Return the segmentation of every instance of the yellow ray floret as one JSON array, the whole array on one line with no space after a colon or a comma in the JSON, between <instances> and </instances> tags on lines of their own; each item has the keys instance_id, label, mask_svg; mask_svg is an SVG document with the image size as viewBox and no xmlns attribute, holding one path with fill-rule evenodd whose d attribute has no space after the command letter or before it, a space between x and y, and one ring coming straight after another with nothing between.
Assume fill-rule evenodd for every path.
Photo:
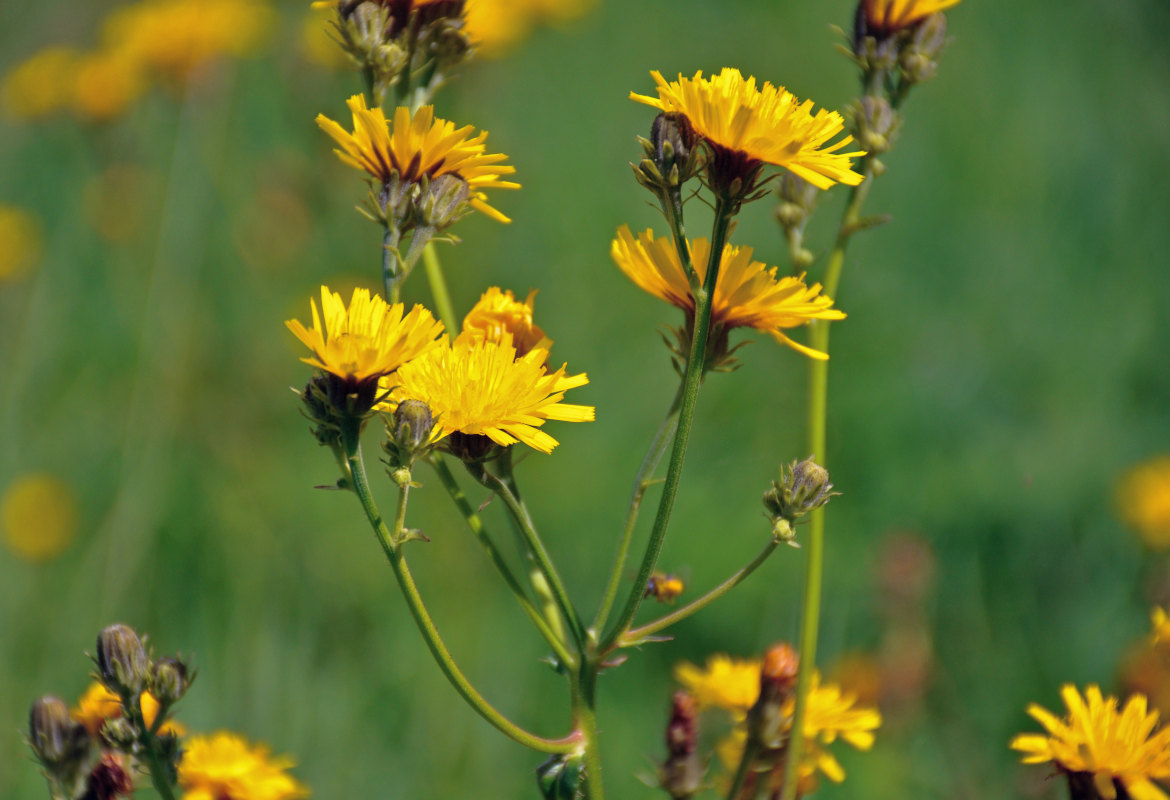
<instances>
[{"instance_id":1,"label":"yellow ray floret","mask_svg":"<svg viewBox=\"0 0 1170 800\"><path fill-rule=\"evenodd\" d=\"M658 98L630 93L630 98L663 111L681 113L687 118L695 132L715 147L733 151L753 160L783 167L824 190L838 182L850 185L858 185L864 177L851 169L850 158L865 155L862 151L842 153L838 151L853 140L849 135L831 145L828 141L843 131L844 121L840 114L824 109L814 112L812 100L801 102L785 89L766 82L758 89L754 77L744 78L737 68L724 68L720 74L705 79L699 70L691 79L680 75L677 82L667 82L658 71L650 72L657 85Z\"/></svg>"},{"instance_id":2,"label":"yellow ray floret","mask_svg":"<svg viewBox=\"0 0 1170 800\"><path fill-rule=\"evenodd\" d=\"M743 719L760 694L761 664L758 659L736 659L723 654L714 654L708 657L705 667L701 668L689 662L681 662L674 667L674 678L693 695L700 709L718 708L731 712L736 719Z\"/></svg>"},{"instance_id":3,"label":"yellow ray floret","mask_svg":"<svg viewBox=\"0 0 1170 800\"><path fill-rule=\"evenodd\" d=\"M486 203L486 189L518 189L520 184L500 179L515 172L514 167L500 163L507 159L507 155L486 153L486 134L483 130L473 136L474 126L455 127L454 123L434 117L433 106L422 106L412 115L407 107L399 107L395 112L392 125L385 117L381 108L368 109L363 95L355 95L347 101L353 120L353 132L349 132L336 122L320 114L316 123L341 146L335 151L342 161L369 174L385 184L396 173L401 181L417 182L425 175L432 178L444 174L457 175L468 183L471 194L470 205L502 223L511 220Z\"/></svg>"},{"instance_id":4,"label":"yellow ray floret","mask_svg":"<svg viewBox=\"0 0 1170 800\"><path fill-rule=\"evenodd\" d=\"M801 278L791 276L777 277L777 269L751 259L753 251L748 247L736 247L725 245L712 303L712 324L728 327L749 327L772 335L778 341L814 358L828 358L825 354L795 342L783 333L783 329L801 326L814 319L840 320L846 317L844 313L832 307L833 301L820 293L820 284L806 285ZM669 238L655 238L652 231L647 230L634 237L628 227L623 224L611 246L611 255L620 268L642 289L690 313L695 309L687 278L672 242ZM689 243L692 260L700 279L705 275L709 257L709 242L701 238Z\"/></svg>"},{"instance_id":5,"label":"yellow ray floret","mask_svg":"<svg viewBox=\"0 0 1170 800\"><path fill-rule=\"evenodd\" d=\"M1170 780L1170 728L1157 729L1159 712L1148 710L1148 698L1139 694L1131 695L1122 709L1118 711L1118 699L1112 696L1104 697L1097 685L1088 685L1083 696L1074 685L1065 684L1060 691L1069 713L1064 720L1035 704L1028 706L1028 713L1046 728L1047 734L1020 734L1011 741L1011 748L1023 752L1023 763L1053 762L1066 771L1091 773L1098 792L1104 800L1114 800L1116 793L1113 781L1119 781L1134 800L1167 800L1167 793L1152 782Z\"/></svg>"},{"instance_id":6,"label":"yellow ray floret","mask_svg":"<svg viewBox=\"0 0 1170 800\"><path fill-rule=\"evenodd\" d=\"M961 0L864 0L864 9L868 25L876 31L888 33L907 28L916 24L926 17L958 4Z\"/></svg>"},{"instance_id":7,"label":"yellow ray floret","mask_svg":"<svg viewBox=\"0 0 1170 800\"><path fill-rule=\"evenodd\" d=\"M519 357L538 347L548 351L553 343L534 322L534 301L537 290L531 290L524 302L517 301L511 290L503 291L497 287L490 287L471 310L464 319L461 337L498 342L502 341L505 335L510 335Z\"/></svg>"},{"instance_id":8,"label":"yellow ray floret","mask_svg":"<svg viewBox=\"0 0 1170 800\"><path fill-rule=\"evenodd\" d=\"M251 745L240 735L221 731L209 736L193 737L184 743L183 754L178 769L178 784L184 791L183 800L293 800L310 796L307 788L288 774L287 770L293 766L293 761L285 757L273 758L264 745Z\"/></svg>"},{"instance_id":9,"label":"yellow ray floret","mask_svg":"<svg viewBox=\"0 0 1170 800\"><path fill-rule=\"evenodd\" d=\"M509 446L519 441L541 452L548 453L559 443L540 428L546 420L581 422L594 420L594 407L562 403L566 390L588 383L586 374L568 375L564 366L551 375L544 366L548 353L539 347L518 358L508 334L499 343L462 337L450 345L445 338L440 345L402 367L396 376L395 400L416 399L426 403L433 413L442 437L455 432L484 435L500 446Z\"/></svg>"},{"instance_id":10,"label":"yellow ray floret","mask_svg":"<svg viewBox=\"0 0 1170 800\"><path fill-rule=\"evenodd\" d=\"M347 309L339 294L321 286L322 315L318 314L316 303L311 300L313 324L311 329L306 329L299 320L286 320L286 325L298 339L313 351L313 357L300 359L315 367L343 378L360 381L388 374L435 345L443 326L423 306L417 305L404 317L404 305L400 303L389 306L381 297L361 288L355 289Z\"/></svg>"}]
</instances>

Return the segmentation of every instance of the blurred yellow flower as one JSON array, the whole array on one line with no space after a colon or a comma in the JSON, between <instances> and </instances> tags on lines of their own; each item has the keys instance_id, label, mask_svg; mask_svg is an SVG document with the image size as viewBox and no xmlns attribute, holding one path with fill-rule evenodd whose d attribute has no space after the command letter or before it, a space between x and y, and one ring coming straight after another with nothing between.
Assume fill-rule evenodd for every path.
<instances>
[{"instance_id":1,"label":"blurred yellow flower","mask_svg":"<svg viewBox=\"0 0 1170 800\"><path fill-rule=\"evenodd\" d=\"M222 731L208 736L193 737L184 744L183 754L178 769L178 785L183 791L182 800L293 800L310 796L308 789L286 773L295 763L286 757L275 758L270 756L268 748L262 745L250 745L242 736Z\"/></svg>"},{"instance_id":2,"label":"blurred yellow flower","mask_svg":"<svg viewBox=\"0 0 1170 800\"><path fill-rule=\"evenodd\" d=\"M926 17L950 7L958 4L961 0L864 0L864 11L869 30L880 33L890 33L913 26Z\"/></svg>"},{"instance_id":3,"label":"blurred yellow flower","mask_svg":"<svg viewBox=\"0 0 1170 800\"><path fill-rule=\"evenodd\" d=\"M339 45L334 27L335 14L323 14L322 9L312 8L301 23L299 34L299 49L302 56L312 64L330 69L340 69L354 66L354 62Z\"/></svg>"},{"instance_id":4,"label":"blurred yellow flower","mask_svg":"<svg viewBox=\"0 0 1170 800\"><path fill-rule=\"evenodd\" d=\"M467 0L465 13L466 31L471 41L480 48L479 52L490 56L498 56L528 35L535 26L546 21L557 24L582 16L596 4L595 0Z\"/></svg>"},{"instance_id":5,"label":"blurred yellow flower","mask_svg":"<svg viewBox=\"0 0 1170 800\"><path fill-rule=\"evenodd\" d=\"M486 203L485 189L517 189L519 184L502 180L502 176L514 173L514 167L501 164L508 156L486 153L487 131L472 136L472 125L456 129L453 123L434 117L433 106L422 106L412 115L408 108L400 107L395 112L392 126L380 108L368 109L363 95L354 95L347 103L352 115L354 131L348 132L336 122L319 113L316 123L342 147L334 151L344 163L364 171L383 183L387 183L395 173L401 181L417 182L425 175L432 178L445 174L452 174L466 181L471 191L470 205L500 222L509 222L508 218Z\"/></svg>"},{"instance_id":6,"label":"blurred yellow flower","mask_svg":"<svg viewBox=\"0 0 1170 800\"><path fill-rule=\"evenodd\" d=\"M297 320L286 320L286 326L299 340L313 351L313 357L301 358L303 362L344 379L360 382L388 374L396 370L404 363L436 345L436 339L442 331L442 323L435 320L429 311L419 304L404 316L405 306L400 303L389 306L379 295L372 295L367 289L355 288L348 309L339 295L321 286L322 313L320 317L315 303L311 298L313 329L307 329Z\"/></svg>"},{"instance_id":7,"label":"blurred yellow flower","mask_svg":"<svg viewBox=\"0 0 1170 800\"><path fill-rule=\"evenodd\" d=\"M74 79L81 54L73 47L55 46L40 50L7 73L4 78L2 90L3 104L6 112L17 118L30 119L41 117L68 106L74 99Z\"/></svg>"},{"instance_id":8,"label":"blurred yellow flower","mask_svg":"<svg viewBox=\"0 0 1170 800\"><path fill-rule=\"evenodd\" d=\"M694 698L700 709L719 708L730 712L738 719L743 719L758 697L760 689L761 662L757 659L749 660L735 659L723 654L715 654L708 657L705 667L701 668L689 662L681 662L674 668L674 677Z\"/></svg>"},{"instance_id":9,"label":"blurred yellow flower","mask_svg":"<svg viewBox=\"0 0 1170 800\"><path fill-rule=\"evenodd\" d=\"M547 350L536 348L518 357L509 333L500 342L475 341L470 337L460 337L451 345L445 337L441 344L401 367L396 374L397 387L392 398L397 401L412 399L426 403L433 413L440 438L455 432L486 436L500 446L509 446L519 441L543 453L550 453L559 442L539 428L548 420L580 422L594 420L594 407L562 403L566 390L589 383L586 374L566 375L566 366L551 374L546 371Z\"/></svg>"},{"instance_id":10,"label":"blurred yellow flower","mask_svg":"<svg viewBox=\"0 0 1170 800\"><path fill-rule=\"evenodd\" d=\"M31 562L42 562L50 560L61 554L73 539L77 525L77 515L73 493L64 483L52 475L41 473L33 473L22 476L11 483L0 497L0 520L2 524L4 541L15 554Z\"/></svg>"},{"instance_id":11,"label":"blurred yellow flower","mask_svg":"<svg viewBox=\"0 0 1170 800\"><path fill-rule=\"evenodd\" d=\"M106 720L123 716L120 698L99 682L93 682L79 700L78 704L71 712L71 717L83 725L93 736L98 733ZM149 727L153 725L159 709L159 702L148 692L143 692L140 697L140 703L145 723ZM186 729L179 723L171 719L161 727L160 732L181 736L185 735Z\"/></svg>"},{"instance_id":12,"label":"blurred yellow flower","mask_svg":"<svg viewBox=\"0 0 1170 800\"><path fill-rule=\"evenodd\" d=\"M533 321L534 301L537 290L531 290L524 302L517 301L511 290L503 291L497 287L490 287L465 317L460 337L467 337L474 341L502 342L506 335L510 335L518 357L522 357L534 348L541 348L547 352L553 343Z\"/></svg>"},{"instance_id":13,"label":"blurred yellow flower","mask_svg":"<svg viewBox=\"0 0 1170 800\"><path fill-rule=\"evenodd\" d=\"M1155 549L1170 549L1170 455L1162 455L1150 459L1130 469L1121 479L1117 495L1120 512L1124 521L1134 529L1148 546Z\"/></svg>"},{"instance_id":14,"label":"blurred yellow flower","mask_svg":"<svg viewBox=\"0 0 1170 800\"><path fill-rule=\"evenodd\" d=\"M80 58L76 67L74 105L84 116L97 121L108 120L124 112L146 89L146 81L141 66L133 60L120 53L100 51Z\"/></svg>"},{"instance_id":15,"label":"blurred yellow flower","mask_svg":"<svg viewBox=\"0 0 1170 800\"><path fill-rule=\"evenodd\" d=\"M1151 645L1170 653L1170 614L1160 606L1155 606L1151 613Z\"/></svg>"},{"instance_id":16,"label":"blurred yellow flower","mask_svg":"<svg viewBox=\"0 0 1170 800\"><path fill-rule=\"evenodd\" d=\"M1065 684L1060 691L1069 713L1064 720L1035 704L1028 705L1028 713L1045 727L1047 734L1019 734L1011 741L1010 747L1023 753L1023 764L1053 762L1057 767L1068 772L1090 773L1099 796L1107 800L1113 800L1118 796L1113 781L1119 781L1134 800L1167 800L1167 794L1152 782L1170 779L1170 728L1156 729L1159 716L1158 711L1147 711L1147 697L1139 694L1130 696L1122 709L1118 712L1118 699L1112 696L1103 697L1098 685L1088 685L1083 696L1074 685Z\"/></svg>"},{"instance_id":17,"label":"blurred yellow flower","mask_svg":"<svg viewBox=\"0 0 1170 800\"><path fill-rule=\"evenodd\" d=\"M40 227L36 219L26 211L17 207L6 205L0 205L0 283L17 280L30 273L40 258L42 247L42 239Z\"/></svg>"},{"instance_id":18,"label":"blurred yellow flower","mask_svg":"<svg viewBox=\"0 0 1170 800\"><path fill-rule=\"evenodd\" d=\"M712 303L711 325L725 328L748 327L770 334L778 341L814 358L823 359L828 355L795 342L783 333L783 329L804 325L814 319L842 320L846 314L832 307L833 301L820 293L820 284L807 286L801 278L791 276L777 277L777 268L768 269L762 262L752 261L752 248L727 245L724 249ZM611 246L611 256L624 273L642 289L678 307L691 316L695 307L688 280L671 239L666 237L656 239L649 229L635 238L628 227L623 224ZM709 257L709 242L701 238L689 243L693 263L700 280L705 275Z\"/></svg>"},{"instance_id":19,"label":"blurred yellow flower","mask_svg":"<svg viewBox=\"0 0 1170 800\"><path fill-rule=\"evenodd\" d=\"M657 85L657 98L630 92L630 98L665 112L683 114L695 132L711 146L712 158L707 170L717 170L722 174L749 174L763 163L783 167L821 189L827 189L837 182L855 186L863 180L862 175L852 171L850 158L864 155L863 151L837 152L853 140L847 136L833 144L827 142L843 131L844 121L839 113L821 109L814 114L812 101L799 102L789 91L766 82L758 89L754 77L744 78L737 68L724 68L720 74L705 79L699 70L691 79L680 75L677 82L667 82L658 71L650 72Z\"/></svg>"}]
</instances>

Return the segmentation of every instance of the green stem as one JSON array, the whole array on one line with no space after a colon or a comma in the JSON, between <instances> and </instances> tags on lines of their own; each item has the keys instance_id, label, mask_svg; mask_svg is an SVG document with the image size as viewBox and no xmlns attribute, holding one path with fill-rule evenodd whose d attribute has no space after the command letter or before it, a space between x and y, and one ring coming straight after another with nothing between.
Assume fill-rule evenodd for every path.
<instances>
[{"instance_id":1,"label":"green stem","mask_svg":"<svg viewBox=\"0 0 1170 800\"><path fill-rule=\"evenodd\" d=\"M371 495L358 440L360 425L351 419L342 431L353 487L400 586L411 615L441 671L464 700L487 721L514 741L537 751L551 753L573 753L580 748L581 734L577 731L559 739L549 739L532 734L509 720L493 707L470 683L460 670L442 640L423 602L398 541L403 533L409 486L409 481L404 482L400 491L393 529L388 529Z\"/></svg>"},{"instance_id":2,"label":"green stem","mask_svg":"<svg viewBox=\"0 0 1170 800\"><path fill-rule=\"evenodd\" d=\"M744 746L744 750L727 796L727 800L738 800L758 750L758 744L750 735Z\"/></svg>"},{"instance_id":3,"label":"green stem","mask_svg":"<svg viewBox=\"0 0 1170 800\"><path fill-rule=\"evenodd\" d=\"M167 773L161 760L157 749L155 733L163 717L165 709L160 706L153 728L148 729L145 723L144 715L141 709L141 695L131 698L130 706L136 726L142 731L139 741L146 753L148 766L153 786L162 800L174 800L175 796Z\"/></svg>"},{"instance_id":4,"label":"green stem","mask_svg":"<svg viewBox=\"0 0 1170 800\"><path fill-rule=\"evenodd\" d=\"M515 521L529 552L535 561L541 573L547 581L553 597L563 617L567 620L578 647L582 646L585 640L585 629L579 614L570 599L563 583L536 529L526 506L521 502L509 482L485 470L479 473L482 482L502 499Z\"/></svg>"},{"instance_id":5,"label":"green stem","mask_svg":"<svg viewBox=\"0 0 1170 800\"><path fill-rule=\"evenodd\" d=\"M428 242L423 251L423 258L429 285L439 317L448 333L454 338L459 329L437 251L433 242Z\"/></svg>"},{"instance_id":6,"label":"green stem","mask_svg":"<svg viewBox=\"0 0 1170 800\"><path fill-rule=\"evenodd\" d=\"M598 731L596 723L596 714L591 701L578 705L576 717L577 724L583 736L585 765L585 780L584 784L585 796L586 800L604 800L604 792L602 780L602 767L599 748Z\"/></svg>"},{"instance_id":7,"label":"green stem","mask_svg":"<svg viewBox=\"0 0 1170 800\"><path fill-rule=\"evenodd\" d=\"M682 396L681 382L673 400L649 447L636 476L618 552L601 604L591 628L595 633L603 629L615 600L627 559L642 500L647 489L653 482L650 477L657 467L677 429L677 418Z\"/></svg>"},{"instance_id":8,"label":"green stem","mask_svg":"<svg viewBox=\"0 0 1170 800\"><path fill-rule=\"evenodd\" d=\"M713 295L720 267L722 253L733 215L732 204L721 196L717 201L709 261L703 286L695 293L695 317L693 334L683 386L683 393L677 428L667 473L650 537L639 571L617 622L606 636L600 649L602 653L611 649L633 621L644 595L644 589L660 555L680 480L705 365ZM684 256L685 246L679 256Z\"/></svg>"},{"instance_id":9,"label":"green stem","mask_svg":"<svg viewBox=\"0 0 1170 800\"><path fill-rule=\"evenodd\" d=\"M804 745L803 726L816 658L823 578L825 520L823 507L811 512L806 548L806 565L802 615L800 625L800 663L795 707L788 753L786 757L785 778L781 800L795 800L797 787L797 771ZM835 300L845 257L845 253L873 178L872 159L868 156L863 159L863 181L852 190L839 227L835 244L827 263L823 284L823 294ZM817 463L825 466L827 403L828 360L810 359L807 401L808 450ZM815 320L810 325L810 347L828 354L829 349L830 320Z\"/></svg>"},{"instance_id":10,"label":"green stem","mask_svg":"<svg viewBox=\"0 0 1170 800\"><path fill-rule=\"evenodd\" d=\"M567 668L572 668L576 661L566 648L561 638L557 636L530 598L487 533L482 521L473 508L441 456L435 455L429 462L437 473L441 482L475 536L510 589L516 597L525 613L553 650L560 662Z\"/></svg>"},{"instance_id":11,"label":"green stem","mask_svg":"<svg viewBox=\"0 0 1170 800\"><path fill-rule=\"evenodd\" d=\"M624 647L634 644L692 615L719 598L743 581L768 559L779 544L773 539L756 555L754 559L715 588L673 612L642 626L629 630L618 639L618 647Z\"/></svg>"},{"instance_id":12,"label":"green stem","mask_svg":"<svg viewBox=\"0 0 1170 800\"><path fill-rule=\"evenodd\" d=\"M392 305L399 301L402 278L402 266L398 260L398 245L400 234L396 226L389 224L384 228L382 262L382 276L386 301Z\"/></svg>"}]
</instances>

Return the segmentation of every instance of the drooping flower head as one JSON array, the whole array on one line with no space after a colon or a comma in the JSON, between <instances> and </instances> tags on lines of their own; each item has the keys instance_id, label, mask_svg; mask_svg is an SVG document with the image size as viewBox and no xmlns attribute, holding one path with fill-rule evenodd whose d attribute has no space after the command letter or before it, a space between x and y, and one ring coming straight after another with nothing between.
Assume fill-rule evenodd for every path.
<instances>
[{"instance_id":1,"label":"drooping flower head","mask_svg":"<svg viewBox=\"0 0 1170 800\"><path fill-rule=\"evenodd\" d=\"M536 348L518 358L509 333L499 342L460 337L450 345L445 337L439 345L406 364L396 372L393 399L398 401L410 399L422 401L430 408L441 437L454 433L485 436L498 445L506 447L519 441L543 453L549 453L559 443L541 428L547 420L581 422L594 420L594 407L563 403L565 391L588 383L586 374L567 375L565 365L552 374L546 370L547 350Z\"/></svg>"},{"instance_id":2,"label":"drooping flower head","mask_svg":"<svg viewBox=\"0 0 1170 800\"><path fill-rule=\"evenodd\" d=\"M322 312L319 316L316 304L311 300L313 322L310 330L297 320L286 320L286 326L314 355L300 359L331 376L330 403L341 407L344 396L353 395L351 413L365 413L376 399L378 379L393 372L406 362L434 346L443 326L423 306L417 305L404 316L404 304L388 305L381 297L361 288L355 288L348 309L339 295L321 286Z\"/></svg>"},{"instance_id":3,"label":"drooping flower head","mask_svg":"<svg viewBox=\"0 0 1170 800\"><path fill-rule=\"evenodd\" d=\"M912 27L930 15L958 4L961 0L861 0L861 7L858 13L863 13L867 32L872 34L885 35Z\"/></svg>"},{"instance_id":4,"label":"drooping flower head","mask_svg":"<svg viewBox=\"0 0 1170 800\"><path fill-rule=\"evenodd\" d=\"M466 181L470 193L469 202L472 207L501 222L511 221L487 203L486 190L519 188L519 184L500 179L515 172L514 167L500 163L508 156L487 153L485 143L488 133L483 131L473 135L472 125L456 129L454 123L434 117L433 106L422 106L413 114L403 106L395 111L392 125L380 108L368 109L363 95L355 95L347 101L353 120L353 131L349 132L336 122L320 114L316 123L341 146L335 151L344 163L365 171L384 185L395 179L402 182L417 183L425 176L432 179L442 175L452 175Z\"/></svg>"},{"instance_id":5,"label":"drooping flower head","mask_svg":"<svg viewBox=\"0 0 1170 800\"><path fill-rule=\"evenodd\" d=\"M466 316L463 322L461 337L469 337L473 340L499 342L510 334L518 358L537 348L548 351L553 343L533 321L534 301L537 290L531 290L524 302L516 300L511 290L503 291L497 287L490 287Z\"/></svg>"},{"instance_id":6,"label":"drooping flower head","mask_svg":"<svg viewBox=\"0 0 1170 800\"><path fill-rule=\"evenodd\" d=\"M1145 544L1154 550L1170 549L1170 455L1160 455L1141 463L1129 470L1121 479L1117 493L1118 506L1123 520L1136 531Z\"/></svg>"},{"instance_id":7,"label":"drooping flower head","mask_svg":"<svg viewBox=\"0 0 1170 800\"><path fill-rule=\"evenodd\" d=\"M753 191L765 163L782 167L825 190L838 182L850 185L858 185L864 177L851 169L850 158L863 155L860 151L838 152L853 139L849 135L830 145L830 140L843 131L844 121L840 114L824 109L814 112L812 101L801 102L791 93L768 82L757 88L755 77L744 78L737 68L725 68L717 75L705 79L699 70L691 79L680 76L676 82L667 82L658 71L650 72L657 85L657 98L631 92L630 98L668 113L679 113L686 117L692 128L709 146L708 181L717 192L733 192L732 184L738 179L743 184L738 193L747 194Z\"/></svg>"},{"instance_id":8,"label":"drooping flower head","mask_svg":"<svg viewBox=\"0 0 1170 800\"><path fill-rule=\"evenodd\" d=\"M286 757L272 758L264 745L251 745L241 736L228 732L218 732L209 736L194 737L185 742L183 753L178 769L178 784L184 791L183 800L295 800L309 796L309 790L286 772L295 764Z\"/></svg>"},{"instance_id":9,"label":"drooping flower head","mask_svg":"<svg viewBox=\"0 0 1170 800\"><path fill-rule=\"evenodd\" d=\"M736 327L750 327L773 336L776 340L814 358L825 359L827 355L794 342L782 331L819 319L838 320L846 317L844 313L832 307L832 299L820 294L820 284L806 285L801 278L791 276L777 277L777 269L752 260L752 248L728 245L724 249L712 303L712 339L716 339L721 333ZM611 246L611 255L619 267L642 289L682 309L692 319L696 304L690 292L689 283L672 242L669 238L655 238L651 230L635 235L623 224ZM709 258L709 242L701 238L689 243L692 261L701 280L705 274Z\"/></svg>"},{"instance_id":10,"label":"drooping flower head","mask_svg":"<svg viewBox=\"0 0 1170 800\"><path fill-rule=\"evenodd\" d=\"M1051 762L1066 773L1081 774L1091 780L1101 798L1112 800L1118 796L1115 784L1120 784L1134 800L1167 800L1168 794L1153 782L1170 780L1170 727L1158 728L1159 712L1148 710L1147 697L1139 694L1131 695L1119 712L1117 697L1103 696L1098 686L1089 684L1083 696L1075 686L1066 683L1060 691L1069 714L1063 719L1035 704L1028 705L1028 713L1043 725L1048 734L1019 734L1011 741L1010 747L1023 753L1022 761L1029 764Z\"/></svg>"}]
</instances>

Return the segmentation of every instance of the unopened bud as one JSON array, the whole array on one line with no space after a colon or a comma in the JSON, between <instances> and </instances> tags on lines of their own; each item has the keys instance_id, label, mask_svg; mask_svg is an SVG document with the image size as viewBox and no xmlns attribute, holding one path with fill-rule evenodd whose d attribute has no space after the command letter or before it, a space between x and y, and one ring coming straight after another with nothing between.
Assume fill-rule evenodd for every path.
<instances>
[{"instance_id":1,"label":"unopened bud","mask_svg":"<svg viewBox=\"0 0 1170 800\"><path fill-rule=\"evenodd\" d=\"M88 749L89 739L84 727L72 720L67 705L58 697L46 695L34 702L29 714L29 743L38 760L49 770L56 773L66 766L83 758Z\"/></svg>"},{"instance_id":2,"label":"unopened bud","mask_svg":"<svg viewBox=\"0 0 1170 800\"><path fill-rule=\"evenodd\" d=\"M911 84L922 83L934 77L937 72L939 60L946 43L946 33L947 27L946 16L942 13L935 13L921 22L914 30L909 41L902 49L899 62L904 80Z\"/></svg>"},{"instance_id":3,"label":"unopened bud","mask_svg":"<svg viewBox=\"0 0 1170 800\"><path fill-rule=\"evenodd\" d=\"M854 123L856 128L858 142L868 154L879 155L886 152L891 148L893 139L901 120L886 98L867 95L859 100L853 109Z\"/></svg>"},{"instance_id":4,"label":"unopened bud","mask_svg":"<svg viewBox=\"0 0 1170 800\"><path fill-rule=\"evenodd\" d=\"M840 494L832 491L834 485L829 482L828 472L810 457L802 461L796 461L782 468L781 481L772 481L772 488L764 494L762 499L773 525L773 535L777 540L792 544L795 536L793 525L801 517L826 504L832 496Z\"/></svg>"},{"instance_id":5,"label":"unopened bud","mask_svg":"<svg viewBox=\"0 0 1170 800\"><path fill-rule=\"evenodd\" d=\"M415 202L415 213L420 225L435 231L442 231L472 211L469 201L470 193L468 182L454 173L444 173L429 180Z\"/></svg>"},{"instance_id":6,"label":"unopened bud","mask_svg":"<svg viewBox=\"0 0 1170 800\"><path fill-rule=\"evenodd\" d=\"M108 752L103 754L97 765L92 770L87 780L87 792L84 798L93 798L93 800L114 800L120 797L131 797L134 788L131 774L125 763L125 759L121 754Z\"/></svg>"},{"instance_id":7,"label":"unopened bud","mask_svg":"<svg viewBox=\"0 0 1170 800\"><path fill-rule=\"evenodd\" d=\"M100 730L101 739L113 748L129 752L133 749L139 738L139 732L134 724L123 716L106 718Z\"/></svg>"},{"instance_id":8,"label":"unopened bud","mask_svg":"<svg viewBox=\"0 0 1170 800\"><path fill-rule=\"evenodd\" d=\"M108 689L124 696L136 696L142 692L150 678L150 666L146 651L137 633L125 624L114 624L103 629L97 639L96 660L100 679Z\"/></svg>"},{"instance_id":9,"label":"unopened bud","mask_svg":"<svg viewBox=\"0 0 1170 800\"><path fill-rule=\"evenodd\" d=\"M704 767L697 755L698 729L697 718L697 704L694 697L685 691L676 691L672 697L671 716L666 730L667 760L660 766L659 779L661 787L676 800L684 800L693 796L702 788Z\"/></svg>"},{"instance_id":10,"label":"unopened bud","mask_svg":"<svg viewBox=\"0 0 1170 800\"><path fill-rule=\"evenodd\" d=\"M169 706L181 699L186 692L190 684L188 667L181 660L171 657L159 658L155 663L149 692L164 706Z\"/></svg>"},{"instance_id":11,"label":"unopened bud","mask_svg":"<svg viewBox=\"0 0 1170 800\"><path fill-rule=\"evenodd\" d=\"M553 755L536 769L538 785L543 800L577 800L582 797L585 778L585 766L581 755Z\"/></svg>"},{"instance_id":12,"label":"unopened bud","mask_svg":"<svg viewBox=\"0 0 1170 800\"><path fill-rule=\"evenodd\" d=\"M643 185L657 193L664 191L676 191L699 172L703 164L702 153L696 145L698 141L687 118L682 114L672 112L659 114L652 124L649 139L638 138L643 148L643 157L639 165L633 167L636 179Z\"/></svg>"},{"instance_id":13,"label":"unopened bud","mask_svg":"<svg viewBox=\"0 0 1170 800\"><path fill-rule=\"evenodd\" d=\"M799 669L799 654L788 644L782 642L768 649L764 656L760 677L760 689L758 697L749 714L749 732L770 749L781 747L786 731L785 705L795 690Z\"/></svg>"}]
</instances>

